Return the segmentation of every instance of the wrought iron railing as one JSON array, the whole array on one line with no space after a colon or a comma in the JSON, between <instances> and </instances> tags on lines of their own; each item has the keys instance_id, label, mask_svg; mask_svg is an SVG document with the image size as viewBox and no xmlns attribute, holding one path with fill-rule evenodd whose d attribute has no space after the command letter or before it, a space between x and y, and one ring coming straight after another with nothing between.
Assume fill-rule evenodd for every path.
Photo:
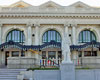
<instances>
[{"instance_id":1,"label":"wrought iron railing","mask_svg":"<svg viewBox=\"0 0 100 80\"><path fill-rule=\"evenodd\" d=\"M45 67L49 66L53 67L56 66L54 67L59 67L60 63L61 63L62 59L41 59L40 62L40 66L44 66Z\"/></svg>"}]
</instances>

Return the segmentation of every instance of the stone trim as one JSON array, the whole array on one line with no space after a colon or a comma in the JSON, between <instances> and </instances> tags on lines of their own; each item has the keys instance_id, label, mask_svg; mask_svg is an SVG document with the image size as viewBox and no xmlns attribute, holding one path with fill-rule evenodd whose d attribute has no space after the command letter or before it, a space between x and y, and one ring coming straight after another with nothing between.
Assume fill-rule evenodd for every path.
<instances>
[{"instance_id":1,"label":"stone trim","mask_svg":"<svg viewBox=\"0 0 100 80\"><path fill-rule=\"evenodd\" d=\"M17 19L15 18L19 19L17 18L24 18L22 19L26 18L24 19L29 18L47 18L54 19L58 18L56 19L60 18L64 18L67 19L65 18L70 19L72 18L77 19L100 19L100 16L95 14L96 15L90 15L92 14L87 15L89 14L85 15L79 15L81 14L77 15L72 14L74 15L67 14L69 15L65 15L61 14L61 15L56 14L50 15L52 14L36 14L32 13L34 14L22 14L24 15L20 14L0 14L0 18L10 18L14 19L12 18Z\"/></svg>"}]
</instances>

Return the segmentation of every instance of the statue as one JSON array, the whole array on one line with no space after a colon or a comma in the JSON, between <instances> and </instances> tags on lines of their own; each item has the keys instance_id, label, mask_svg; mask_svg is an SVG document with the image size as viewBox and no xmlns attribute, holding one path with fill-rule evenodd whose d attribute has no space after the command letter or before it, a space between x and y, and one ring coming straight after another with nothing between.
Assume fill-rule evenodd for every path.
<instances>
[{"instance_id":1,"label":"statue","mask_svg":"<svg viewBox=\"0 0 100 80\"><path fill-rule=\"evenodd\" d=\"M68 34L65 33L64 36L64 40L62 44L62 52L64 59L62 62L63 63L72 63L70 56L70 42Z\"/></svg>"}]
</instances>

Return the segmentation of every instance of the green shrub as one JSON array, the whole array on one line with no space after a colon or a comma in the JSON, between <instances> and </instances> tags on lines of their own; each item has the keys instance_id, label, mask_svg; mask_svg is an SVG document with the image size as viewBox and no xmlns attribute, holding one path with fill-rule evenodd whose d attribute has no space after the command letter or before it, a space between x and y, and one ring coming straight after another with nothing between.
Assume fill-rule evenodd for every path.
<instances>
[{"instance_id":1,"label":"green shrub","mask_svg":"<svg viewBox=\"0 0 100 80\"><path fill-rule=\"evenodd\" d=\"M27 71L32 70L32 71L37 70L59 70L59 68L28 68Z\"/></svg>"}]
</instances>

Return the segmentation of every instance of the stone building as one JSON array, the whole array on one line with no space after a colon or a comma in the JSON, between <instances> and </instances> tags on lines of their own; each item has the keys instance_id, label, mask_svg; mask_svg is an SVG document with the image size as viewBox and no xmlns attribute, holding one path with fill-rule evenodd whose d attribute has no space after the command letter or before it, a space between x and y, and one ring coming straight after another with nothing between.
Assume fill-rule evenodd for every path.
<instances>
[{"instance_id":1,"label":"stone building","mask_svg":"<svg viewBox=\"0 0 100 80\"><path fill-rule=\"evenodd\" d=\"M64 33L66 32L69 37L70 44L71 58L73 62L76 66L95 67L100 67L100 42L99 44L100 38L100 8L94 7L92 7L82 2L77 2L71 5L67 6L62 6L51 1L45 3L39 6L34 6L27 3L23 1L19 1L9 6L4 7L0 6L0 66L6 66L9 68L25 68L34 67L42 65L47 66L59 65L63 58L62 52L64 37Z\"/></svg>"}]
</instances>

